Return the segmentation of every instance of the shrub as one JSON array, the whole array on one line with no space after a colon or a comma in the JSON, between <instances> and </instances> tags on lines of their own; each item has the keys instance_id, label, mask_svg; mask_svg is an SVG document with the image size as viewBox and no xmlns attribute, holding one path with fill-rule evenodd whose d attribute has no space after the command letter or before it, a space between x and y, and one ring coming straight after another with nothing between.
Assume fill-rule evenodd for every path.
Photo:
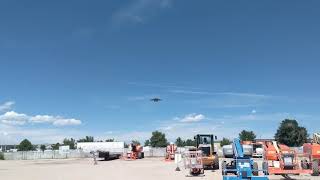
<instances>
[{"instance_id":1,"label":"shrub","mask_svg":"<svg viewBox=\"0 0 320 180\"><path fill-rule=\"evenodd\" d=\"M4 155L1 151L0 154L0 160L4 160Z\"/></svg>"}]
</instances>

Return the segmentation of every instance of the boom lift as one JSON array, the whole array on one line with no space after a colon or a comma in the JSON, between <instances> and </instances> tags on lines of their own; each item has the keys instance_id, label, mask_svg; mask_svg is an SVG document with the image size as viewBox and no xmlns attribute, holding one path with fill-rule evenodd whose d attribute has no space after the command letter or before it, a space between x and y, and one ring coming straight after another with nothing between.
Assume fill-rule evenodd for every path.
<instances>
[{"instance_id":1,"label":"boom lift","mask_svg":"<svg viewBox=\"0 0 320 180\"><path fill-rule=\"evenodd\" d=\"M312 143L305 143L303 146L303 152L310 158L307 160L303 160L301 163L303 168L306 169L312 169L312 175L315 176L319 176L320 160L320 133L314 133L313 135L313 139Z\"/></svg>"},{"instance_id":2,"label":"boom lift","mask_svg":"<svg viewBox=\"0 0 320 180\"><path fill-rule=\"evenodd\" d=\"M268 177L265 175L267 174L266 170L259 170L258 167L258 163L254 162L252 158L244 156L244 151L239 139L235 138L233 141L233 143L234 159L230 162L228 163L225 161L222 162L222 170L223 180L268 180ZM259 171L264 171L264 175L260 176L259 175ZM230 175L230 173L234 174L235 175Z\"/></svg>"},{"instance_id":3,"label":"boom lift","mask_svg":"<svg viewBox=\"0 0 320 180\"><path fill-rule=\"evenodd\" d=\"M174 143L170 143L166 148L166 152L165 161L171 161L175 160L175 154L177 150L177 147Z\"/></svg>"},{"instance_id":4,"label":"boom lift","mask_svg":"<svg viewBox=\"0 0 320 180\"><path fill-rule=\"evenodd\" d=\"M129 147L129 151L125 153L123 158L125 159L123 160L130 160L143 159L144 157L143 147L142 146L138 144L134 144L132 143Z\"/></svg>"},{"instance_id":5,"label":"boom lift","mask_svg":"<svg viewBox=\"0 0 320 180\"><path fill-rule=\"evenodd\" d=\"M310 174L311 174L311 170L307 169L303 169L303 168L299 166L297 154L294 150L291 149L287 146L283 144L279 144L276 140L272 142L266 142L264 146L265 150L265 153L264 158L268 163L263 165L263 166L268 168L268 172L269 174L280 175L288 179L290 179L289 175Z\"/></svg>"},{"instance_id":6,"label":"boom lift","mask_svg":"<svg viewBox=\"0 0 320 180\"><path fill-rule=\"evenodd\" d=\"M217 137L211 134L199 134L194 137L194 138L196 142L196 147L197 149L202 151L203 156L202 157L203 166L206 168L219 169L219 158L215 151L214 150L214 141L216 138Z\"/></svg>"}]
</instances>

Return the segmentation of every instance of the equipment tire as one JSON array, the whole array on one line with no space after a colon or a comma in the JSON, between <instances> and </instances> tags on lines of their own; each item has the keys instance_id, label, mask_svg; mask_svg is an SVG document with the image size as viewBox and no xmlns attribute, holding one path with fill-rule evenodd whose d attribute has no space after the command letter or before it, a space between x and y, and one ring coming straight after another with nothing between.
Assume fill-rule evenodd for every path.
<instances>
[{"instance_id":1,"label":"equipment tire","mask_svg":"<svg viewBox=\"0 0 320 180\"><path fill-rule=\"evenodd\" d=\"M224 171L227 169L226 166L227 168L226 161L224 161L221 163L222 175L227 175L227 171Z\"/></svg>"},{"instance_id":2,"label":"equipment tire","mask_svg":"<svg viewBox=\"0 0 320 180\"><path fill-rule=\"evenodd\" d=\"M268 166L267 162L263 162L262 166L264 175L269 175L268 170Z\"/></svg>"},{"instance_id":3,"label":"equipment tire","mask_svg":"<svg viewBox=\"0 0 320 180\"><path fill-rule=\"evenodd\" d=\"M215 156L215 158L213 162L212 169L214 170L218 170L219 168L219 157L217 156Z\"/></svg>"},{"instance_id":4,"label":"equipment tire","mask_svg":"<svg viewBox=\"0 0 320 180\"><path fill-rule=\"evenodd\" d=\"M306 169L308 169L308 164L307 160L301 160L301 168L305 170Z\"/></svg>"},{"instance_id":5,"label":"equipment tire","mask_svg":"<svg viewBox=\"0 0 320 180\"><path fill-rule=\"evenodd\" d=\"M193 176L199 176L201 173L201 169L190 169L190 175Z\"/></svg>"},{"instance_id":6,"label":"equipment tire","mask_svg":"<svg viewBox=\"0 0 320 180\"><path fill-rule=\"evenodd\" d=\"M312 176L319 176L319 160L313 160L312 164L312 168L313 172Z\"/></svg>"},{"instance_id":7,"label":"equipment tire","mask_svg":"<svg viewBox=\"0 0 320 180\"><path fill-rule=\"evenodd\" d=\"M258 166L257 162L254 162L253 165L253 169L252 173L254 176L258 176L259 174L258 170Z\"/></svg>"}]
</instances>

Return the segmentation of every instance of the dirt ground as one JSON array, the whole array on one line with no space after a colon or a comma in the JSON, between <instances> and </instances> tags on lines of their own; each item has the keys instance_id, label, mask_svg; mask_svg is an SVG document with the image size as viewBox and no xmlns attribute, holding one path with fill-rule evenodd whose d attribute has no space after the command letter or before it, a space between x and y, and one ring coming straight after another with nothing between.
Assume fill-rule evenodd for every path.
<instances>
[{"instance_id":1,"label":"dirt ground","mask_svg":"<svg viewBox=\"0 0 320 180\"><path fill-rule=\"evenodd\" d=\"M74 159L52 160L19 161L0 161L0 175L1 179L14 180L93 180L104 180L108 179L113 180L123 180L127 179L134 180L175 180L192 179L215 180L222 180L221 171L213 171L209 170L205 171L205 176L201 177L185 177L189 173L182 166L180 171L175 171L176 165L172 162L166 162L158 158L145 158L147 159L132 161L117 160L111 161L98 161L98 165L92 165L94 164L92 159ZM304 175L302 176L294 176L295 179L302 180L310 179L319 180L320 177L312 177L308 175ZM281 176L269 176L269 179L282 179Z\"/></svg>"}]
</instances>

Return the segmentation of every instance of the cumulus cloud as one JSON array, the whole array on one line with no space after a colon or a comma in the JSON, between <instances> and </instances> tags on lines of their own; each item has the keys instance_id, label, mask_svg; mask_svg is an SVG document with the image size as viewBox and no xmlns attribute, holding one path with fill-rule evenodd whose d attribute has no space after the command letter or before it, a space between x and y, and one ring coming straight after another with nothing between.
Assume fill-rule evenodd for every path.
<instances>
[{"instance_id":1,"label":"cumulus cloud","mask_svg":"<svg viewBox=\"0 0 320 180\"><path fill-rule=\"evenodd\" d=\"M185 116L186 117L180 119L181 118L176 118L174 119L179 119L180 122L185 123L199 122L200 121L206 118L205 117L205 116L201 114L191 113L193 114L189 114Z\"/></svg>"},{"instance_id":2,"label":"cumulus cloud","mask_svg":"<svg viewBox=\"0 0 320 180\"><path fill-rule=\"evenodd\" d=\"M29 118L28 116L24 114L20 114L13 111L10 111L0 116L0 121L5 124L16 125L23 125L27 122Z\"/></svg>"},{"instance_id":3,"label":"cumulus cloud","mask_svg":"<svg viewBox=\"0 0 320 180\"><path fill-rule=\"evenodd\" d=\"M5 103L0 105L0 112L4 112L8 111L12 109L12 106L16 103L13 101L7 101L9 102L5 102Z\"/></svg>"},{"instance_id":4,"label":"cumulus cloud","mask_svg":"<svg viewBox=\"0 0 320 180\"><path fill-rule=\"evenodd\" d=\"M74 119L70 119L64 118L60 116L40 115L30 116L23 114L17 113L13 111L10 111L0 116L0 121L5 124L16 125L23 125L27 123L48 123L52 124L56 126L63 126L76 125L80 125L82 122L80 120Z\"/></svg>"}]
</instances>

